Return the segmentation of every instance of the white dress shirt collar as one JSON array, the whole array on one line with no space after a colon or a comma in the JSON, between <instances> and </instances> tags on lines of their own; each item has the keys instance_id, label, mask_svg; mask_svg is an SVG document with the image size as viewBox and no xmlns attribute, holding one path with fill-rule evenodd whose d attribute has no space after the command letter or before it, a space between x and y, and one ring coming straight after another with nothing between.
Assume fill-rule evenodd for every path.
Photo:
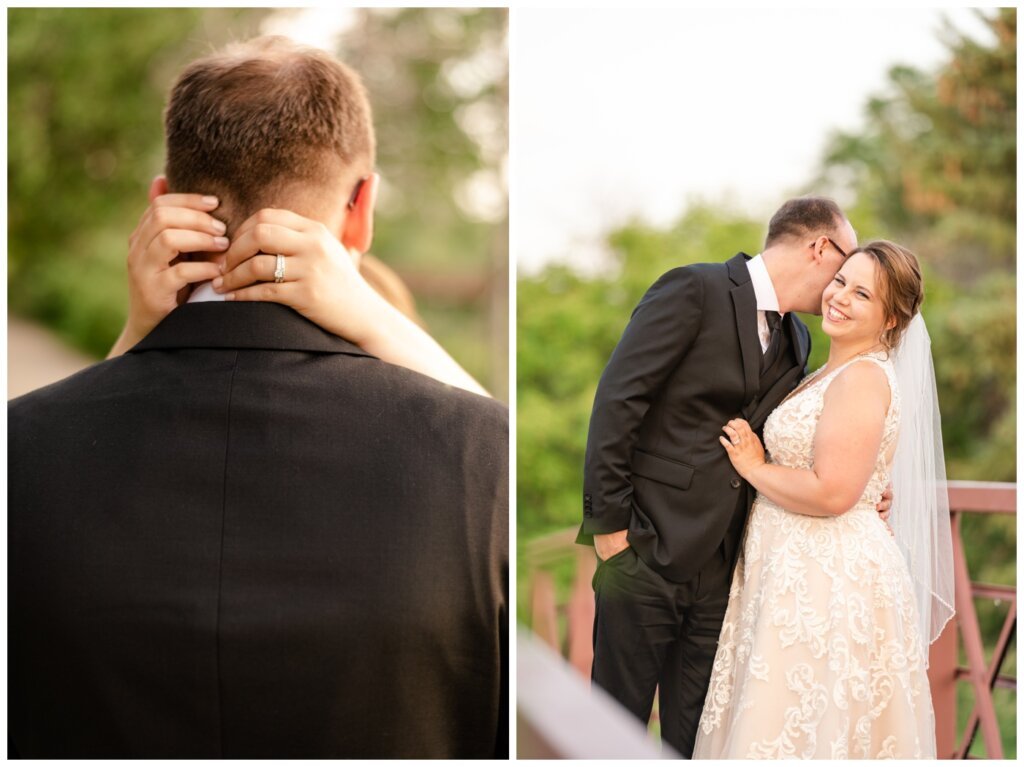
<instances>
[{"instance_id":1,"label":"white dress shirt collar","mask_svg":"<svg viewBox=\"0 0 1024 767\"><path fill-rule=\"evenodd\" d=\"M195 286L187 302L189 303L211 301L225 301L224 295L216 292L212 286L212 282L208 281Z\"/></svg>"},{"instance_id":2,"label":"white dress shirt collar","mask_svg":"<svg viewBox=\"0 0 1024 767\"><path fill-rule=\"evenodd\" d=\"M747 264L755 294L757 311L774 311L780 313L777 295L766 266L760 253L749 260Z\"/></svg>"}]
</instances>

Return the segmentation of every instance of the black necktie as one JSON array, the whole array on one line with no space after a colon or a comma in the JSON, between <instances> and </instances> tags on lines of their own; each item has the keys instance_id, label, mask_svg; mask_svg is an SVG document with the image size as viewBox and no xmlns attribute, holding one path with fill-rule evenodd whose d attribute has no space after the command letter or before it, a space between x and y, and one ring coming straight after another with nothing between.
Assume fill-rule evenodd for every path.
<instances>
[{"instance_id":1,"label":"black necktie","mask_svg":"<svg viewBox=\"0 0 1024 767\"><path fill-rule=\"evenodd\" d=\"M770 310L766 310L765 315L770 331L770 337L768 346L763 356L762 361L761 372L764 373L775 361L779 354L781 343L781 335L782 323L780 313Z\"/></svg>"}]
</instances>

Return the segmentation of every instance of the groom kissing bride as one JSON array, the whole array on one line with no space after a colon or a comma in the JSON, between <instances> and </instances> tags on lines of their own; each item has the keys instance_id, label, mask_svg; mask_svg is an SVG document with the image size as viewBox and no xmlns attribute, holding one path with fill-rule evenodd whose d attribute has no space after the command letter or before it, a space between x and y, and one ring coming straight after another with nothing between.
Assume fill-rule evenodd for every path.
<instances>
[{"instance_id":1,"label":"groom kissing bride","mask_svg":"<svg viewBox=\"0 0 1024 767\"><path fill-rule=\"evenodd\" d=\"M641 299L606 367L596 392L587 444L584 480L584 517L578 543L593 543L596 553L593 681L646 723L658 689L662 738L685 756L708 758L935 758L934 720L926 670L929 647L953 612L949 518L940 483L944 478L929 341L919 310L925 291L916 257L903 247L880 239L858 248L855 231L836 203L823 197L788 200L772 217L762 254L671 269ZM822 314L822 329L831 340L826 365L805 378L811 338L795 312Z\"/></svg>"}]
</instances>

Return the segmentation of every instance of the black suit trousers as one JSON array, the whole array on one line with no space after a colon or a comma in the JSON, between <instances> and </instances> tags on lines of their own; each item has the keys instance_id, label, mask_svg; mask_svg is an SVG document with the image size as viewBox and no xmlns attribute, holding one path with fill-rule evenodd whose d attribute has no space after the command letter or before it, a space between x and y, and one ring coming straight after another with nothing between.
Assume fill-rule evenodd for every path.
<instances>
[{"instance_id":1,"label":"black suit trousers","mask_svg":"<svg viewBox=\"0 0 1024 767\"><path fill-rule=\"evenodd\" d=\"M630 547L599 564L594 577L595 602L593 680L646 725L650 717L656 690L660 687L659 697L662 740L688 758L692 755L699 721L709 684L713 662L728 601L732 566L721 546L695 576L683 583L673 583L654 571Z\"/></svg>"}]
</instances>

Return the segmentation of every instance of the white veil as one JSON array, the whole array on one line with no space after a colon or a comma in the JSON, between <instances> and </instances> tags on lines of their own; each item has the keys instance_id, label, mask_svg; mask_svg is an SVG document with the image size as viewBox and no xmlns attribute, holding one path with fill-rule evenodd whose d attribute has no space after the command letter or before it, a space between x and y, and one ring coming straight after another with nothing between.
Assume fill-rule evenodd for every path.
<instances>
[{"instance_id":1,"label":"white veil","mask_svg":"<svg viewBox=\"0 0 1024 767\"><path fill-rule=\"evenodd\" d=\"M901 401L900 431L890 477L894 495L889 525L908 564L913 581L919 613L919 633L926 645L935 641L954 614L954 579L950 521L941 427L930 338L922 316L918 313L911 322L895 351L893 359Z\"/></svg>"}]
</instances>

